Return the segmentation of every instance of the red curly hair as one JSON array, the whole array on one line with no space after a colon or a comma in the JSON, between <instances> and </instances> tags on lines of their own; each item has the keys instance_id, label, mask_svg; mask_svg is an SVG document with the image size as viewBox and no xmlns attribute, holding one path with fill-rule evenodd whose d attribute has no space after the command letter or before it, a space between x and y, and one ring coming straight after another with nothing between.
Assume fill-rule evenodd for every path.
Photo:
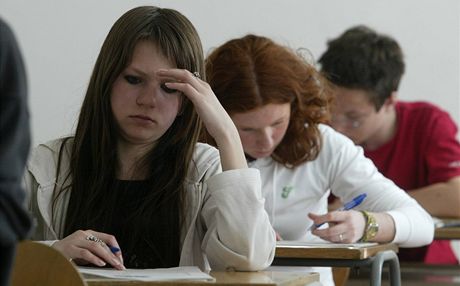
<instances>
[{"instance_id":1,"label":"red curly hair","mask_svg":"<svg viewBox=\"0 0 460 286\"><path fill-rule=\"evenodd\" d=\"M291 116L287 131L283 139L272 155L272 158L290 168L294 167L306 161L314 160L320 151L322 143L318 123L324 123L329 120L330 90L327 80L300 54L286 47L277 44L268 38L254 35L248 35L242 38L231 40L214 50L206 60L206 76L209 83L222 105L230 115L247 112L269 104L276 104L291 103ZM203 141L213 144L211 137L204 131L201 137Z\"/></svg>"}]
</instances>

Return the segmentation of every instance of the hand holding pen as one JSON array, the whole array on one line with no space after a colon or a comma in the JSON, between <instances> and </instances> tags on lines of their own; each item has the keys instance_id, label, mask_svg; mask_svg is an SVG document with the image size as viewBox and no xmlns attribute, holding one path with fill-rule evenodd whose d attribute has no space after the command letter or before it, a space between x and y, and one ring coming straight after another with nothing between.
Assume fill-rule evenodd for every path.
<instances>
[{"instance_id":1,"label":"hand holding pen","mask_svg":"<svg viewBox=\"0 0 460 286\"><path fill-rule=\"evenodd\" d=\"M324 215L317 215L310 213L309 218L313 220L313 225L308 229L314 234L326 240L334 242L353 242L358 240L363 234L356 230L361 228L363 223L362 214L359 212L351 210L361 204L366 197L365 192L344 205L336 211L329 212ZM327 222L329 224L329 228L317 229Z\"/></svg>"},{"instance_id":2,"label":"hand holding pen","mask_svg":"<svg viewBox=\"0 0 460 286\"><path fill-rule=\"evenodd\" d=\"M105 233L88 230L85 231L79 230L60 240L55 242L52 247L58 250L71 260L80 265L92 264L98 266L105 266L108 264L118 270L124 270L122 254L118 244L114 236Z\"/></svg>"}]
</instances>

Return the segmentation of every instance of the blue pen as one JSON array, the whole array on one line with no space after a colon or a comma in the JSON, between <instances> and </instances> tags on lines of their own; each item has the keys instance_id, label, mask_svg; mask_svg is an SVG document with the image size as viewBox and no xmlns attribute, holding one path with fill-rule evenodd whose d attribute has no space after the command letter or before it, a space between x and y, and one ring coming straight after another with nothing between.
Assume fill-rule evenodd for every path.
<instances>
[{"instance_id":1,"label":"blue pen","mask_svg":"<svg viewBox=\"0 0 460 286\"><path fill-rule=\"evenodd\" d=\"M110 249L112 253L114 253L115 255L115 253L120 251L120 249L116 247L107 245Z\"/></svg>"},{"instance_id":2,"label":"blue pen","mask_svg":"<svg viewBox=\"0 0 460 286\"><path fill-rule=\"evenodd\" d=\"M367 194L365 193L363 193L353 199L342 206L341 208L337 209L337 211L346 211L351 209L357 206L362 203L362 201L366 198ZM325 223L322 223L318 225L312 225L309 230L311 231L313 228L317 228L323 225Z\"/></svg>"},{"instance_id":3,"label":"blue pen","mask_svg":"<svg viewBox=\"0 0 460 286\"><path fill-rule=\"evenodd\" d=\"M365 193L364 193L354 198L354 199L347 203L342 206L341 208L337 209L337 211L344 211L349 210L357 206L362 203L362 201L366 198L367 194Z\"/></svg>"}]
</instances>

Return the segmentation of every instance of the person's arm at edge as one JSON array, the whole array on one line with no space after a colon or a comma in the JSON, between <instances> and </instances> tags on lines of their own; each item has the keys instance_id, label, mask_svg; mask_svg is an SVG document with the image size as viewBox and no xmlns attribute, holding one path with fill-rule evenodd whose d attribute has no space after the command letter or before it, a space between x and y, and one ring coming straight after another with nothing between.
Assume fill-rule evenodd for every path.
<instances>
[{"instance_id":1,"label":"person's arm at edge","mask_svg":"<svg viewBox=\"0 0 460 286\"><path fill-rule=\"evenodd\" d=\"M408 194L412 197L433 216L440 217L460 218L460 176L457 176L445 182L432 184L427 186L409 191Z\"/></svg>"}]
</instances>

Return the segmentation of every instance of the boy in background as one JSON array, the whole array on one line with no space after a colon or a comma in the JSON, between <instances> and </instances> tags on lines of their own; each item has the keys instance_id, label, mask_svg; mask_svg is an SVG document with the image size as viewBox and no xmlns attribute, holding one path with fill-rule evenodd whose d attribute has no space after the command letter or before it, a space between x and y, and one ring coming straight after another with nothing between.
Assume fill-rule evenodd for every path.
<instances>
[{"instance_id":1,"label":"boy in background","mask_svg":"<svg viewBox=\"0 0 460 286\"><path fill-rule=\"evenodd\" d=\"M347 30L337 38L328 42L328 49L319 59L322 71L334 85L335 102L331 124L333 128L349 137L354 143L363 147L366 156L372 160L382 174L391 179L422 205L432 216L441 217L460 218L460 145L456 137L457 127L449 115L444 111L432 104L425 102L405 102L397 100L398 87L405 68L402 51L397 42L389 36L380 34L366 26L357 26ZM400 250L400 261L422 261L435 264L459 264L459 254L455 253L449 240L437 240L427 247Z\"/></svg>"}]
</instances>

